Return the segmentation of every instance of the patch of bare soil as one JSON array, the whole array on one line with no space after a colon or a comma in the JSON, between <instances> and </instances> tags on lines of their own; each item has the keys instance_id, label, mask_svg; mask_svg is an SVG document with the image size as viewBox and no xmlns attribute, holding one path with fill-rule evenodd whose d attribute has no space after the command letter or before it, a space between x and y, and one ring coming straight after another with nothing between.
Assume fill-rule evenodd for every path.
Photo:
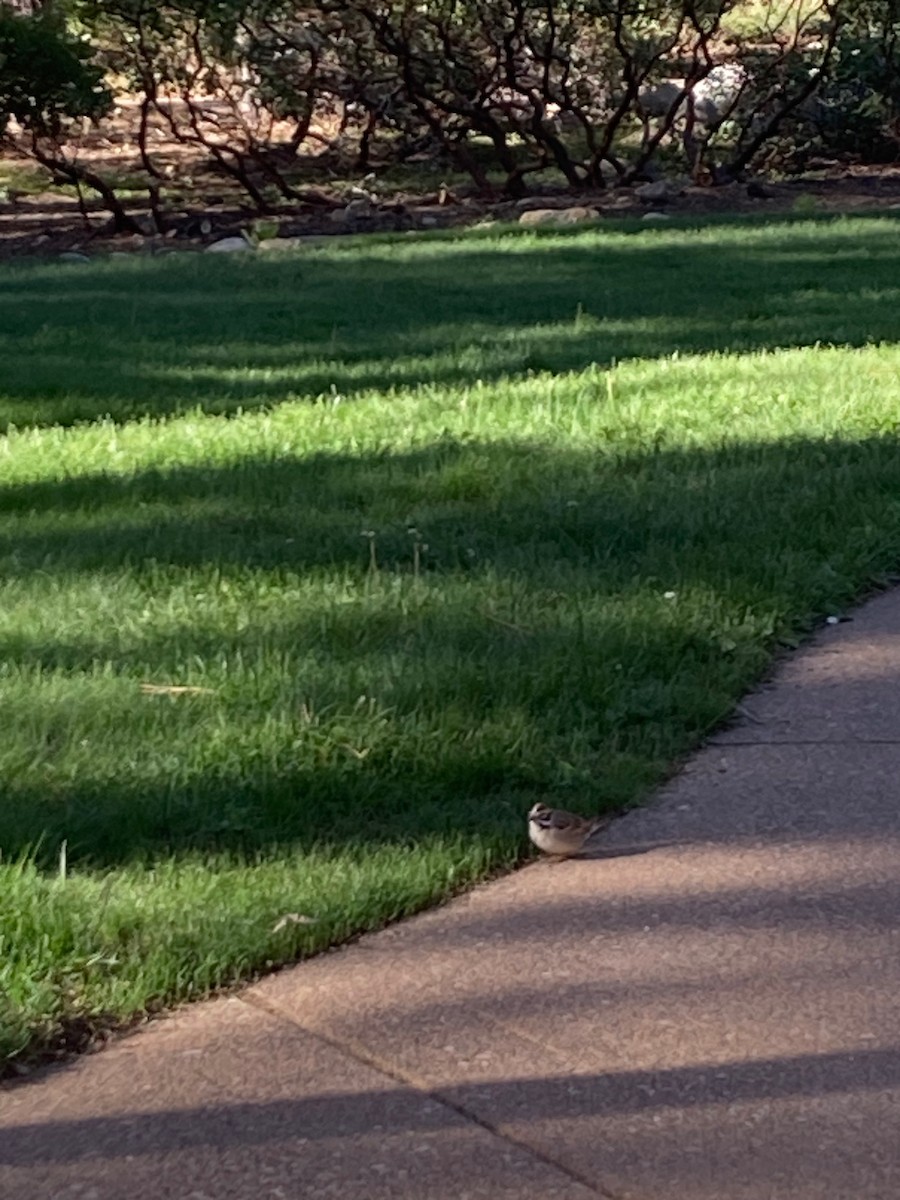
<instances>
[{"instance_id":1,"label":"patch of bare soil","mask_svg":"<svg viewBox=\"0 0 900 1200\"><path fill-rule=\"evenodd\" d=\"M814 174L788 181L739 183L717 188L689 186L663 203L642 201L633 188L573 193L562 187L534 191L526 200L511 201L486 197L463 185L428 193L412 188L395 191L376 185L374 195L350 188L345 179L329 181L320 158L296 159L298 200L276 206L270 217L280 238L323 237L337 234L470 226L489 221L517 221L525 208L580 206L595 207L602 217L642 216L651 211L673 215L800 212L811 213L900 210L900 164L867 167L823 162ZM147 201L128 204L144 233L114 236L108 214L89 193L79 199L68 188L35 193L13 187L0 192L0 259L79 252L90 256L115 252L155 253L196 249L247 229L257 215L238 188L191 148L177 143L158 123L151 131L153 158L173 194L181 188L182 207L168 206L164 230L157 231ZM140 173L133 106L125 102L117 110L117 118L99 130L85 130L78 143L78 159L111 181L132 182ZM5 158L0 165L26 171L28 163ZM304 164L319 182L309 186L303 184Z\"/></svg>"}]
</instances>

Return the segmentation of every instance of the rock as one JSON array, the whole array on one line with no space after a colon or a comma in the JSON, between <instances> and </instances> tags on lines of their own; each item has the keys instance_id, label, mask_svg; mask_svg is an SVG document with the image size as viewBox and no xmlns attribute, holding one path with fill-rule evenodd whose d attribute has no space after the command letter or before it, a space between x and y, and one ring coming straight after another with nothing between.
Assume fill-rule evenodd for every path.
<instances>
[{"instance_id":1,"label":"rock","mask_svg":"<svg viewBox=\"0 0 900 1200\"><path fill-rule=\"evenodd\" d=\"M649 211L642 216L642 221L651 223L656 222L664 222L670 220L671 216L666 213L655 211Z\"/></svg>"},{"instance_id":2,"label":"rock","mask_svg":"<svg viewBox=\"0 0 900 1200\"><path fill-rule=\"evenodd\" d=\"M560 210L548 209L530 209L521 213L519 217L519 223L523 225L532 227L541 225L558 223L559 213Z\"/></svg>"},{"instance_id":3,"label":"rock","mask_svg":"<svg viewBox=\"0 0 900 1200\"><path fill-rule=\"evenodd\" d=\"M658 180L641 185L635 189L635 196L639 201L651 203L665 203L670 199L673 193L670 183L665 180Z\"/></svg>"},{"instance_id":4,"label":"rock","mask_svg":"<svg viewBox=\"0 0 900 1200\"><path fill-rule=\"evenodd\" d=\"M686 97L683 81L675 79L664 79L654 85L641 87L638 93L637 99L639 107L646 116L661 118L667 116L674 104L679 101L683 104Z\"/></svg>"},{"instance_id":5,"label":"rock","mask_svg":"<svg viewBox=\"0 0 900 1200\"><path fill-rule=\"evenodd\" d=\"M586 221L597 219L599 215L598 210L580 205L567 208L561 209L552 209L544 208L527 210L521 213L518 224L528 227L533 227L545 225L557 225L562 226L575 224Z\"/></svg>"},{"instance_id":6,"label":"rock","mask_svg":"<svg viewBox=\"0 0 900 1200\"><path fill-rule=\"evenodd\" d=\"M685 79L677 78L663 79L654 84L640 88L637 98L638 107L645 119L650 117L659 118L667 117L674 106L679 113L683 112L690 92L693 100L695 120L700 124L717 126L727 115L751 80L751 76L743 66L736 62L726 62L713 67L706 76L688 89Z\"/></svg>"},{"instance_id":7,"label":"rock","mask_svg":"<svg viewBox=\"0 0 900 1200\"><path fill-rule=\"evenodd\" d=\"M82 253L75 251L66 251L58 254L58 261L77 264L86 264L91 262L90 257Z\"/></svg>"},{"instance_id":8,"label":"rock","mask_svg":"<svg viewBox=\"0 0 900 1200\"><path fill-rule=\"evenodd\" d=\"M429 214L420 215L419 222L423 227L432 227L438 225L438 219L436 216Z\"/></svg>"},{"instance_id":9,"label":"rock","mask_svg":"<svg viewBox=\"0 0 900 1200\"><path fill-rule=\"evenodd\" d=\"M751 75L741 63L732 61L720 63L711 70L706 77L698 81L693 89L695 112L698 122L716 126L727 117L741 95L752 81Z\"/></svg>"},{"instance_id":10,"label":"rock","mask_svg":"<svg viewBox=\"0 0 900 1200\"><path fill-rule=\"evenodd\" d=\"M174 235L179 237L192 238L206 236L213 231L213 221L206 215L194 215L180 219L174 227Z\"/></svg>"},{"instance_id":11,"label":"rock","mask_svg":"<svg viewBox=\"0 0 900 1200\"><path fill-rule=\"evenodd\" d=\"M574 208L568 209L563 209L559 216L560 224L576 224L581 221L596 221L600 216L600 210L591 208L577 203Z\"/></svg>"},{"instance_id":12,"label":"rock","mask_svg":"<svg viewBox=\"0 0 900 1200\"><path fill-rule=\"evenodd\" d=\"M207 245L205 253L226 253L253 252L255 248L247 239L241 236L229 236Z\"/></svg>"},{"instance_id":13,"label":"rock","mask_svg":"<svg viewBox=\"0 0 900 1200\"><path fill-rule=\"evenodd\" d=\"M359 196L350 200L343 211L346 218L350 220L371 215L374 210L374 206L371 200L365 196Z\"/></svg>"},{"instance_id":14,"label":"rock","mask_svg":"<svg viewBox=\"0 0 900 1200\"><path fill-rule=\"evenodd\" d=\"M585 221L595 220L599 218L599 212L596 208L584 206L575 206L561 210L559 217L559 223L565 225L579 223Z\"/></svg>"}]
</instances>

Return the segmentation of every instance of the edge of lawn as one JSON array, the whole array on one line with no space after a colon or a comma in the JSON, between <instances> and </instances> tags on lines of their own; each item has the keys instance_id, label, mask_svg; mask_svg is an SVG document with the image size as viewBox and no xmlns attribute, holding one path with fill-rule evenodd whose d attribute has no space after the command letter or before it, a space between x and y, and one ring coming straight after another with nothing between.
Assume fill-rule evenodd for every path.
<instances>
[{"instance_id":1,"label":"edge of lawn","mask_svg":"<svg viewBox=\"0 0 900 1200\"><path fill-rule=\"evenodd\" d=\"M494 864L474 877L447 888L439 898L424 901L398 916L373 922L370 928L334 939L327 947L295 955L246 973L240 980L199 992L188 999L155 1003L127 1017L107 1013L62 1018L57 1029L41 1039L33 1039L18 1052L0 1062L0 1081L5 1087L27 1081L35 1070L99 1049L111 1041L131 1034L148 1022L199 1001L240 993L264 976L283 971L317 955L350 945L369 935L425 911L442 907L464 894L502 877L537 857L525 841L525 831L518 856L509 864ZM894 219L900 224L900 212L869 208L848 212L783 212L740 214L665 214L666 220L654 225L638 216L603 217L569 226L523 227L515 223L499 222L485 228L454 228L413 232L413 236L394 233L362 233L328 236L285 250L285 255L303 257L314 251L431 241L564 238L590 232L641 233L699 230L717 226L757 227L773 224L835 224L850 219ZM660 772L659 777L615 817L645 804L678 773L710 736L740 720L740 700L771 680L785 659L809 642L826 623L826 612L810 612L774 635L765 650L769 657L745 689L733 697L731 708ZM900 573L890 570L873 574L861 582L846 604L855 608L900 583ZM0 266L24 271L67 264L30 256L5 261ZM94 262L106 261L107 255L98 255Z\"/></svg>"}]
</instances>

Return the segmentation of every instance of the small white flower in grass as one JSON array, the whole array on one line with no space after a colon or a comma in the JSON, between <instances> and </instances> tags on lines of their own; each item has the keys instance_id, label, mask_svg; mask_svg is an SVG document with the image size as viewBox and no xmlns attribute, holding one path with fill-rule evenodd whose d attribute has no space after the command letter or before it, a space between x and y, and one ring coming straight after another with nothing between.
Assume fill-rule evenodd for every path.
<instances>
[{"instance_id":1,"label":"small white flower in grass","mask_svg":"<svg viewBox=\"0 0 900 1200\"><path fill-rule=\"evenodd\" d=\"M318 920L304 914L296 913L287 913L278 919L272 928L272 932L276 933L291 925L296 925L307 926L316 924Z\"/></svg>"},{"instance_id":2,"label":"small white flower in grass","mask_svg":"<svg viewBox=\"0 0 900 1200\"><path fill-rule=\"evenodd\" d=\"M663 598L669 601L675 600L677 596L677 592L671 590L663 593Z\"/></svg>"},{"instance_id":3,"label":"small white flower in grass","mask_svg":"<svg viewBox=\"0 0 900 1200\"><path fill-rule=\"evenodd\" d=\"M567 500L566 503L566 508L572 509L579 507L579 502L575 500Z\"/></svg>"}]
</instances>

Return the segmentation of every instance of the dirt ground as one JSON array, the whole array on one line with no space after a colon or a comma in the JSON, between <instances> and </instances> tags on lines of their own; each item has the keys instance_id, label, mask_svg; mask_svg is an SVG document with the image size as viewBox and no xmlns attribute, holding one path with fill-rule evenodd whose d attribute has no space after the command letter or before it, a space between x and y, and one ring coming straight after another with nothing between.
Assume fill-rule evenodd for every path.
<instances>
[{"instance_id":1,"label":"dirt ground","mask_svg":"<svg viewBox=\"0 0 900 1200\"><path fill-rule=\"evenodd\" d=\"M579 205L595 207L603 217L640 216L651 210L674 215L800 212L805 214L895 210L900 214L900 163L876 167L823 162L805 177L775 182L763 180L714 188L689 186L663 204L641 200L635 188L573 193L562 188L535 190L527 199L513 202L486 197L452 181L449 192L434 192L435 167L426 167L422 179L431 178L429 193L409 182L404 189L379 183L377 170L373 201L352 201L351 180L323 181L323 171L312 169L309 187L301 174L297 183L308 199L279 206L266 223L282 238L474 225L487 221L516 221L525 208ZM108 213L87 193L82 206L70 188L35 191L33 186L16 188L15 180L34 171L23 159L0 158L0 259L55 256L73 250L90 256L118 251L151 253L196 249L249 228L257 215L234 186L189 150L166 139L164 131L156 129L153 156L166 177L176 183L190 178L189 200L171 212L164 233L156 232L146 200L128 204L145 233L113 236ZM125 180L139 168L129 113L125 107L116 123L84 135L77 150L81 161L108 178ZM4 176L13 182L4 188Z\"/></svg>"}]
</instances>

